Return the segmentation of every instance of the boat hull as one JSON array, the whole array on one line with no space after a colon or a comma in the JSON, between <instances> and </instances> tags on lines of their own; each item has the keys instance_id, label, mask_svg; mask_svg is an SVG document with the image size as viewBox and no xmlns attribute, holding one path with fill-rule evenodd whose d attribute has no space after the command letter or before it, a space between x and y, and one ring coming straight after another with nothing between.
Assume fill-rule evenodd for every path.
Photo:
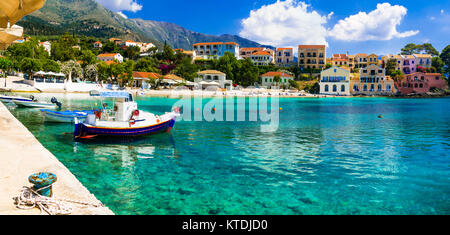
<instances>
[{"instance_id":1,"label":"boat hull","mask_svg":"<svg viewBox=\"0 0 450 235\"><path fill-rule=\"evenodd\" d=\"M42 114L44 115L46 123L47 122L67 123L74 123L76 117L80 122L84 121L87 117L88 113L92 113L88 111L73 112L72 114L71 114L67 112L57 112L49 110L41 110ZM82 115L79 113L86 113L86 115Z\"/></svg>"},{"instance_id":2,"label":"boat hull","mask_svg":"<svg viewBox=\"0 0 450 235\"><path fill-rule=\"evenodd\" d=\"M91 126L81 123L75 124L74 138L79 141L84 140L96 139L108 137L117 138L127 138L140 137L166 132L170 132L173 127L175 123L175 118L165 121L158 124L149 126L133 128L118 128L96 127Z\"/></svg>"},{"instance_id":3,"label":"boat hull","mask_svg":"<svg viewBox=\"0 0 450 235\"><path fill-rule=\"evenodd\" d=\"M5 96L0 96L0 101L7 103L11 103L15 100L20 101L31 102L32 100L28 98L17 97Z\"/></svg>"},{"instance_id":4,"label":"boat hull","mask_svg":"<svg viewBox=\"0 0 450 235\"><path fill-rule=\"evenodd\" d=\"M58 106L54 104L42 103L27 101L23 101L13 100L12 102L18 106L20 107L35 108L39 108L56 109L57 107Z\"/></svg>"}]
</instances>

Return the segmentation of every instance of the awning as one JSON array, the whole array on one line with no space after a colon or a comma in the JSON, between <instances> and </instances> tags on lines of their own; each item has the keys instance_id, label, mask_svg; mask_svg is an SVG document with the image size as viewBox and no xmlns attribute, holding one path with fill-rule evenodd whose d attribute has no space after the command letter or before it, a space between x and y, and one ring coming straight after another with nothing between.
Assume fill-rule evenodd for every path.
<instances>
[{"instance_id":1,"label":"awning","mask_svg":"<svg viewBox=\"0 0 450 235\"><path fill-rule=\"evenodd\" d=\"M0 28L0 49L5 50L10 44L16 40L21 38L23 34L23 28L19 26L15 25L13 27L9 28ZM1 14L1 9L0 12Z\"/></svg>"},{"instance_id":2,"label":"awning","mask_svg":"<svg viewBox=\"0 0 450 235\"><path fill-rule=\"evenodd\" d=\"M13 25L25 16L43 7L45 3L45 0L2 0L0 3L0 28L8 28L8 21L9 25Z\"/></svg>"}]
</instances>

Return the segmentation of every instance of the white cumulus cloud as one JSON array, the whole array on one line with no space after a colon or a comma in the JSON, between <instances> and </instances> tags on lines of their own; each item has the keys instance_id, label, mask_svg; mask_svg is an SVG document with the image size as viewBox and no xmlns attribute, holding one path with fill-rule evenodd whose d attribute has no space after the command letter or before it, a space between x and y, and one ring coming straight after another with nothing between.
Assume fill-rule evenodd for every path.
<instances>
[{"instance_id":1,"label":"white cumulus cloud","mask_svg":"<svg viewBox=\"0 0 450 235\"><path fill-rule=\"evenodd\" d=\"M127 11L136 12L141 10L143 6L137 3L137 1L133 0L96 0L98 3L111 10L117 12L123 11Z\"/></svg>"},{"instance_id":2,"label":"white cumulus cloud","mask_svg":"<svg viewBox=\"0 0 450 235\"><path fill-rule=\"evenodd\" d=\"M401 38L413 36L420 32L417 30L413 30L402 32L398 32L397 29L404 17L407 13L407 9L405 7L398 5L391 5L388 3L381 3L383 4L378 4L376 9L368 13L364 12L360 12L356 15L352 15L338 22L330 31L328 36L333 37L339 40L356 41L379 40L389 40L393 38Z\"/></svg>"},{"instance_id":3,"label":"white cumulus cloud","mask_svg":"<svg viewBox=\"0 0 450 235\"><path fill-rule=\"evenodd\" d=\"M309 9L309 5L303 2L296 0L289 0L283 1L277 0L277 2L269 5L265 5L258 9L251 11L249 17L241 21L242 29L239 35L262 44L272 45L278 47L292 47L296 48L300 44L327 44L326 39L327 31L325 27L328 18L334 14L322 15L315 11Z\"/></svg>"}]
</instances>

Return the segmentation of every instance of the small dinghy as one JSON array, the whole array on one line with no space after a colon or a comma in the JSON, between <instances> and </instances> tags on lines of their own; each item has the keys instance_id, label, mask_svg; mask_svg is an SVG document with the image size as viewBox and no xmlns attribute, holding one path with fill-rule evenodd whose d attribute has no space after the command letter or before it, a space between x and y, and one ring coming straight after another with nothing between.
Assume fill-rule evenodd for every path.
<instances>
[{"instance_id":1,"label":"small dinghy","mask_svg":"<svg viewBox=\"0 0 450 235\"><path fill-rule=\"evenodd\" d=\"M106 104L103 105L103 109L99 111L94 111L94 114L89 114L84 122L75 119L75 124L74 137L76 141L89 140L100 138L110 138L114 137L125 138L133 138L165 132L170 132L174 125L176 118L180 116L180 110L176 109L171 112L167 112L160 116L155 114L138 110L137 103L133 101L132 93L124 92L101 92L100 97L110 97L115 98L114 111L109 113L106 109Z\"/></svg>"},{"instance_id":2,"label":"small dinghy","mask_svg":"<svg viewBox=\"0 0 450 235\"><path fill-rule=\"evenodd\" d=\"M34 99L31 101L25 101L13 100L12 102L18 106L20 107L35 108L40 108L55 109L59 107L59 108L61 107L61 103L57 101L57 100L54 96L51 100L51 103L37 102L38 101Z\"/></svg>"},{"instance_id":3,"label":"small dinghy","mask_svg":"<svg viewBox=\"0 0 450 235\"><path fill-rule=\"evenodd\" d=\"M76 110L72 111L55 111L47 109L43 109L39 110L41 111L45 118L45 122L49 122L68 123L73 123L76 117L79 121L84 121L87 117L90 114L94 114L94 111L85 111L87 110L80 111Z\"/></svg>"},{"instance_id":4,"label":"small dinghy","mask_svg":"<svg viewBox=\"0 0 450 235\"><path fill-rule=\"evenodd\" d=\"M0 95L0 101L7 103L12 103L13 100L22 101L27 101L29 102L33 100L32 98L27 98L16 96L8 96Z\"/></svg>"}]
</instances>

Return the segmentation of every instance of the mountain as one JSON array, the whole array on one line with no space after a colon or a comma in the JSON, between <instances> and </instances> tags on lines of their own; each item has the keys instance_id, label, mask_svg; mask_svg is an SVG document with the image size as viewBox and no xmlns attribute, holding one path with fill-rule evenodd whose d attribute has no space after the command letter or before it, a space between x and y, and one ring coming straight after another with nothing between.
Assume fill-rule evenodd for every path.
<instances>
[{"instance_id":1,"label":"mountain","mask_svg":"<svg viewBox=\"0 0 450 235\"><path fill-rule=\"evenodd\" d=\"M126 19L119 15L103 7L94 0L47 0L43 8L27 16L16 24L24 27L24 33L30 35L59 35L66 32L95 37L104 38L118 37L127 40L133 40L147 42L152 42L158 46L162 46L165 42L175 48L182 48L188 50L192 48L192 44L200 42L230 41L238 43L243 47L258 47L262 45L238 36L225 34L218 36L199 33L186 29L178 25L171 23L150 20L134 19Z\"/></svg>"}]
</instances>

